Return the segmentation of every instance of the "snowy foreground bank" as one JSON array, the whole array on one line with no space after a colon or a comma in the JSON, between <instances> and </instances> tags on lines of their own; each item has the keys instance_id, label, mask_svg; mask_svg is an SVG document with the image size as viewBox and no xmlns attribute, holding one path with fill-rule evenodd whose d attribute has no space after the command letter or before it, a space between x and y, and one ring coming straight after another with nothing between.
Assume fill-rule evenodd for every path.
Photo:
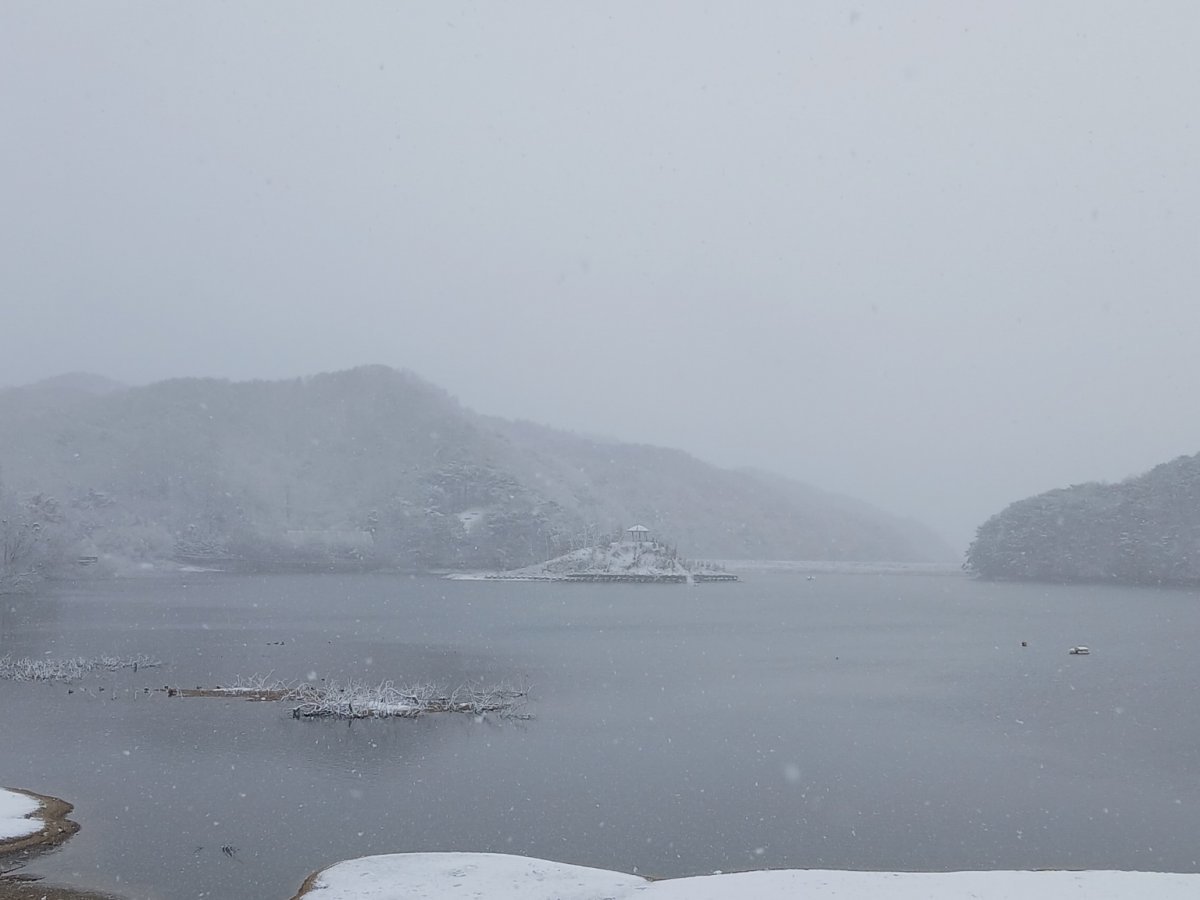
<instances>
[{"instance_id":1,"label":"snowy foreground bank","mask_svg":"<svg viewBox=\"0 0 1200 900\"><path fill-rule=\"evenodd\" d=\"M0 842L30 836L42 830L46 823L37 814L41 811L42 805L38 800L23 793L0 788Z\"/></svg>"},{"instance_id":2,"label":"snowy foreground bank","mask_svg":"<svg viewBox=\"0 0 1200 900\"><path fill-rule=\"evenodd\" d=\"M811 870L781 870L709 875L650 882L638 876L517 856L473 853L416 853L365 857L336 864L312 877L300 896L323 900L413 900L417 898L468 897L483 900L737 900L794 900L799 897L808 900L962 900L1055 900L1067 896L1099 900L1194 900L1200 896L1200 875L1106 871L998 871L934 873L899 873Z\"/></svg>"}]
</instances>

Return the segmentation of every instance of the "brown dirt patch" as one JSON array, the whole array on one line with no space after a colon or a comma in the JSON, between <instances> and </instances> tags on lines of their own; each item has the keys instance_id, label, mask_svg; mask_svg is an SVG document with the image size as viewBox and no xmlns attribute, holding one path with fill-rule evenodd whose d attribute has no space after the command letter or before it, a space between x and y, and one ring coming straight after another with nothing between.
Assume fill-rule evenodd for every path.
<instances>
[{"instance_id":1,"label":"brown dirt patch","mask_svg":"<svg viewBox=\"0 0 1200 900\"><path fill-rule=\"evenodd\" d=\"M304 881L296 895L290 900L300 900L311 892L319 876L323 873L324 869L318 869L310 874ZM1 895L0 900L6 900Z\"/></svg>"},{"instance_id":2,"label":"brown dirt patch","mask_svg":"<svg viewBox=\"0 0 1200 900\"><path fill-rule=\"evenodd\" d=\"M37 817L42 819L44 824L41 830L30 835L0 842L0 856L27 850L48 848L60 844L79 830L79 825L66 817L73 809L72 805L60 799L26 790L7 788L7 790L26 795L39 801L41 805L40 813Z\"/></svg>"},{"instance_id":3,"label":"brown dirt patch","mask_svg":"<svg viewBox=\"0 0 1200 900\"><path fill-rule=\"evenodd\" d=\"M208 689L204 688L188 689L167 688L159 690L165 690L170 697L190 697L236 699L256 701L279 701L285 698L289 692L284 690L272 689Z\"/></svg>"},{"instance_id":4,"label":"brown dirt patch","mask_svg":"<svg viewBox=\"0 0 1200 900\"><path fill-rule=\"evenodd\" d=\"M113 896L88 892L60 886L51 885L38 881L25 881L15 880L10 876L0 878L0 900L119 900Z\"/></svg>"}]
</instances>

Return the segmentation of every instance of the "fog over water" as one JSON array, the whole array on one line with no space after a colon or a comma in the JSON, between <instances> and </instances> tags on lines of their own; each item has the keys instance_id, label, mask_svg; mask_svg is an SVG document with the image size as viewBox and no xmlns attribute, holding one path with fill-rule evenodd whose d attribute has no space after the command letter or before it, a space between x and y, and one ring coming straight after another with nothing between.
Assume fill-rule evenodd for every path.
<instances>
[{"instance_id":1,"label":"fog over water","mask_svg":"<svg viewBox=\"0 0 1200 900\"><path fill-rule=\"evenodd\" d=\"M1193 4L1004 3L981 8L952 3L564 4L79 4L11 2L0 5L0 246L0 386L83 369L135 384L182 375L275 379L374 362L413 369L479 411L687 450L719 465L758 465L922 519L962 547L979 521L1017 497L1076 481L1121 478L1200 447L1194 338L1200 325L1200 138L1199 9Z\"/></svg>"}]
</instances>

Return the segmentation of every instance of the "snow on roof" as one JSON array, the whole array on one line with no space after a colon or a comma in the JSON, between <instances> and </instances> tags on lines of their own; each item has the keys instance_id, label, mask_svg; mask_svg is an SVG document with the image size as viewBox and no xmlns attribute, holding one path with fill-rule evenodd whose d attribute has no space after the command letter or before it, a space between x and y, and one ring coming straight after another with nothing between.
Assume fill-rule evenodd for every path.
<instances>
[{"instance_id":1,"label":"snow on roof","mask_svg":"<svg viewBox=\"0 0 1200 900\"><path fill-rule=\"evenodd\" d=\"M627 531L634 532L647 532L651 529L641 525L635 525L627 529Z\"/></svg>"},{"instance_id":2,"label":"snow on roof","mask_svg":"<svg viewBox=\"0 0 1200 900\"><path fill-rule=\"evenodd\" d=\"M1052 900L1068 896L1099 900L1132 900L1149 896L1161 900L1191 900L1200 895L1200 874L1105 871L880 872L817 870L771 870L679 878L650 882L638 876L511 855L478 853L416 853L364 857L338 863L322 871L310 886L310 892L324 900L400 900L419 897L482 898L489 900L652 900L793 900L798 897L816 900L952 900L969 897L985 900Z\"/></svg>"}]
</instances>

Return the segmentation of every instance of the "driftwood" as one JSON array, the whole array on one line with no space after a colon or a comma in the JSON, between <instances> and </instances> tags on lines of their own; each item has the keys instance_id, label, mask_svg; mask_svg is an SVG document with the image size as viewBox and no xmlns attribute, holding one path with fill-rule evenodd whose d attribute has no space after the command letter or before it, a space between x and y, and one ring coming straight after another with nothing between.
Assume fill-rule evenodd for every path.
<instances>
[{"instance_id":1,"label":"driftwood","mask_svg":"<svg viewBox=\"0 0 1200 900\"><path fill-rule=\"evenodd\" d=\"M230 687L164 688L169 696L214 698L220 697L293 703L292 716L298 718L362 719L367 718L413 718L429 713L449 712L476 715L494 714L503 718L518 719L533 718L524 708L529 696L529 687L500 684L486 686L476 683L468 683L448 692L431 683L398 686L391 680L372 685L357 681L319 685L273 680L268 676L255 676L239 679Z\"/></svg>"},{"instance_id":2,"label":"driftwood","mask_svg":"<svg viewBox=\"0 0 1200 900\"><path fill-rule=\"evenodd\" d=\"M160 666L161 662L146 655L124 656L79 657L64 659L40 659L24 658L13 660L8 656L0 657L0 679L20 681L53 681L70 682L77 681L89 674L101 672L110 672L128 668L136 672L141 668L151 668Z\"/></svg>"}]
</instances>

